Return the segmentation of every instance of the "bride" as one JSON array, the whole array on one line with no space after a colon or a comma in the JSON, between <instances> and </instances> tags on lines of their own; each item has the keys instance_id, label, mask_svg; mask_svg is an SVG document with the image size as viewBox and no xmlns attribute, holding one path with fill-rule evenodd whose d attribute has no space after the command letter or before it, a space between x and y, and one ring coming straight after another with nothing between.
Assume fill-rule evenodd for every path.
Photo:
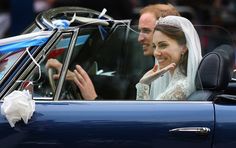
<instances>
[{"instance_id":1,"label":"bride","mask_svg":"<svg viewBox=\"0 0 236 148\"><path fill-rule=\"evenodd\" d=\"M199 37L196 31L191 22L187 19L183 17L177 16L169 16L158 19L153 38L154 57L156 58L156 63L153 68L146 73L140 80L136 86L137 90L137 100L185 100L195 89L195 84L194 82L197 69L201 59L201 47Z\"/></svg>"}]
</instances>

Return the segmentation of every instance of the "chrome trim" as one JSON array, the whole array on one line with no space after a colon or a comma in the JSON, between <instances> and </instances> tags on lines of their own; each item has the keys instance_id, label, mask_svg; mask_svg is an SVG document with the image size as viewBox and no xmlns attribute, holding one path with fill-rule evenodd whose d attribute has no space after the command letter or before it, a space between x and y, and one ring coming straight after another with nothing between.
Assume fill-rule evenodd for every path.
<instances>
[{"instance_id":1,"label":"chrome trim","mask_svg":"<svg viewBox=\"0 0 236 148\"><path fill-rule=\"evenodd\" d=\"M206 127L184 127L180 128L175 128L168 131L172 133L175 132L192 132L197 134L206 135L211 132L210 128Z\"/></svg>"},{"instance_id":2,"label":"chrome trim","mask_svg":"<svg viewBox=\"0 0 236 148\"><path fill-rule=\"evenodd\" d=\"M59 100L54 102L77 102L79 103L84 102L89 103L102 104L107 103L122 104L135 104L133 103L141 105L144 104L156 104L156 105L165 103L167 102L161 101L142 101L142 102L135 100L118 100L120 101L116 100L91 100L93 101L89 100ZM198 102L197 104L201 105L202 104L209 104L211 103L202 102ZM183 103L192 104L192 102L183 102L182 105ZM176 102L169 102L169 104L173 104L175 103L176 105ZM41 97L36 97L40 100ZM194 103L195 105L196 103L196 102Z\"/></svg>"},{"instance_id":3,"label":"chrome trim","mask_svg":"<svg viewBox=\"0 0 236 148\"><path fill-rule=\"evenodd\" d=\"M77 29L75 29L72 35L72 37L69 47L68 52L66 56L64 64L61 71L60 78L58 82L58 83L55 94L54 99L56 101L58 101L60 96L61 91L63 86L64 80L66 76L69 64L73 51L73 49L76 43L77 37L79 32L79 28Z\"/></svg>"}]
</instances>

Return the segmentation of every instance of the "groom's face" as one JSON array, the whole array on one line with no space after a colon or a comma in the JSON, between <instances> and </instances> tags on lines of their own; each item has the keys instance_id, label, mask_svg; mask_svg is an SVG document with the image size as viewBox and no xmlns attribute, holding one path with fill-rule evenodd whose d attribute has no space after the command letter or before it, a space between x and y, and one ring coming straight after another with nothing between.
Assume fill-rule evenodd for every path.
<instances>
[{"instance_id":1,"label":"groom's face","mask_svg":"<svg viewBox=\"0 0 236 148\"><path fill-rule=\"evenodd\" d=\"M145 13L141 15L139 21L139 26L138 26L140 33L139 32L138 42L142 45L143 49L143 54L146 56L153 56L153 50L152 46L153 34L156 22L156 19L154 14L150 13Z\"/></svg>"}]
</instances>

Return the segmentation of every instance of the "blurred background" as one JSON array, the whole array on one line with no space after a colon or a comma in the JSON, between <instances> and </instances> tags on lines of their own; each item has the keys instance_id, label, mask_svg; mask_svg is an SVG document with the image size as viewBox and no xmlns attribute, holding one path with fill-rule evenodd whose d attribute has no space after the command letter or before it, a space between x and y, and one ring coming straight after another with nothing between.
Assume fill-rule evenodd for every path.
<instances>
[{"instance_id":1,"label":"blurred background","mask_svg":"<svg viewBox=\"0 0 236 148\"><path fill-rule=\"evenodd\" d=\"M100 11L104 8L108 9L107 14L111 16L115 19L132 19L136 24L139 16L139 10L143 7L150 4L159 3L170 3L176 7L182 16L186 17L191 20L193 24L216 25L220 25L229 30L232 35L233 39L235 43L236 37L236 0L21 0L0 0L0 38L2 38L17 35L21 33L33 22L36 15L42 11L46 10L50 8L64 6L79 6L88 8Z\"/></svg>"}]
</instances>

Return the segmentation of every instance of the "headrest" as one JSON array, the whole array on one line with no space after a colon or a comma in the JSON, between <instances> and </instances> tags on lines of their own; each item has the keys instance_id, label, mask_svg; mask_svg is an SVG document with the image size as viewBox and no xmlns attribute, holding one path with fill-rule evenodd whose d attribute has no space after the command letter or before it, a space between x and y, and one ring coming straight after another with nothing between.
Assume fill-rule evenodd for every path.
<instances>
[{"instance_id":1,"label":"headrest","mask_svg":"<svg viewBox=\"0 0 236 148\"><path fill-rule=\"evenodd\" d=\"M234 50L231 46L227 45L221 45L215 49L211 52L205 55L199 65L195 81L197 91L198 90L203 90L201 89L208 90L224 90L228 85L228 84L232 77L235 55Z\"/></svg>"}]
</instances>

